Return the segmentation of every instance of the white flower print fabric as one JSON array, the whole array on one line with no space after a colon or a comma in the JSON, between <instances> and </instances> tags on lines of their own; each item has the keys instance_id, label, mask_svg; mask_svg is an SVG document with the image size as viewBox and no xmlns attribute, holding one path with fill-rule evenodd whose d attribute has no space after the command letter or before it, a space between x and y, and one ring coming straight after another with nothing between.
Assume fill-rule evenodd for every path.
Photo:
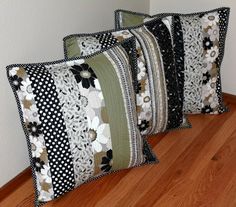
<instances>
[{"instance_id":1,"label":"white flower print fabric","mask_svg":"<svg viewBox=\"0 0 236 207\"><path fill-rule=\"evenodd\" d=\"M32 134L29 134L29 139L31 147L32 154L32 158L35 163L36 168L35 175L38 181L37 186L38 195L41 200L45 202L54 199L54 193L52 183L50 176L50 170L48 158L46 153L46 147L43 135L40 130L41 126L41 123L39 119L38 109L35 103L34 97L31 86L31 82L27 76L26 72L25 72L24 68L20 67L13 67L9 72L10 78L17 83L15 86L16 92L22 104L22 111L26 125L26 126ZM41 186L48 186L44 189L41 189ZM47 173L43 173L45 169L47 169Z\"/></svg>"},{"instance_id":2,"label":"white flower print fabric","mask_svg":"<svg viewBox=\"0 0 236 207\"><path fill-rule=\"evenodd\" d=\"M99 83L98 79L94 79L94 85L93 87L91 84L89 88L84 88L81 81L78 85L82 96L87 97L88 101L88 103L85 110L86 110L87 117L88 123L89 135L91 140L92 148L94 152L94 153L98 153L102 151L107 152L105 151L112 150L112 146L107 143L111 143L110 138L110 129L109 124L103 122L101 111L105 106L105 104L100 84Z\"/></svg>"},{"instance_id":3,"label":"white flower print fabric","mask_svg":"<svg viewBox=\"0 0 236 207\"><path fill-rule=\"evenodd\" d=\"M213 12L206 14L201 18L201 22L203 26L203 30L204 40L208 39L209 41L208 45L206 45L206 41L203 41L204 50L204 54L203 62L206 64L203 64L203 68L202 73L203 73L202 94L202 112L205 113L211 113L215 114L219 113L220 109L219 110L220 104L216 88L217 88L216 84L218 77L218 72L219 68L218 64L219 52L219 43L220 29L219 25L220 21L219 14L218 12ZM205 69L204 71L204 66L208 66Z\"/></svg>"}]
</instances>

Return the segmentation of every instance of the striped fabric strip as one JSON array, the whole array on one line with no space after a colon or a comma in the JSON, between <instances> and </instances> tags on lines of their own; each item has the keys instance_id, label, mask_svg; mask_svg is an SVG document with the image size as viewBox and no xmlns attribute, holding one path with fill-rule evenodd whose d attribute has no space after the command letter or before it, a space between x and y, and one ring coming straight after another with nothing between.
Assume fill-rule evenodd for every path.
<instances>
[{"instance_id":1,"label":"striped fabric strip","mask_svg":"<svg viewBox=\"0 0 236 207\"><path fill-rule=\"evenodd\" d=\"M145 59L147 63L148 72L150 85L154 88L150 90L152 99L152 128L150 133L157 133L166 130L167 121L166 119L168 112L166 93L165 76L163 68L163 65L160 53L160 50L157 42L153 36L145 27L142 27L138 29L133 29L132 32L139 41L144 53Z\"/></svg>"},{"instance_id":2,"label":"striped fabric strip","mask_svg":"<svg viewBox=\"0 0 236 207\"><path fill-rule=\"evenodd\" d=\"M104 53L107 57L112 63L115 69L120 82L126 113L129 128L130 136L130 143L131 157L129 167L132 166L143 163L143 155L139 153L136 153L142 151L143 147L143 142L141 137L137 131L137 119L135 115L135 104L134 106L135 100L134 93L132 89L132 85L129 83L132 83L131 76L131 71L126 69L130 67L129 63L127 60L121 47L117 47Z\"/></svg>"}]
</instances>

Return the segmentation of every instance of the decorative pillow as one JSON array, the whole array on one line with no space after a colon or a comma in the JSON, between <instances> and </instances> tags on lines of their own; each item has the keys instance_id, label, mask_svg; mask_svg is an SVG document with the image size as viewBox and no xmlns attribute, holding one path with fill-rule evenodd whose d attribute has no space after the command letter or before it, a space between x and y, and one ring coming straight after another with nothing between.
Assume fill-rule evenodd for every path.
<instances>
[{"instance_id":1,"label":"decorative pillow","mask_svg":"<svg viewBox=\"0 0 236 207\"><path fill-rule=\"evenodd\" d=\"M144 23L143 22L162 17L162 18L170 16L172 17L171 26L172 34L174 45L178 43L180 50L174 50L178 52L179 60L184 60L184 109L185 113L207 113L216 114L225 112L227 110L223 103L220 72L220 67L223 59L225 42L227 30L230 8L224 7L209 11L189 14L166 13L159 14L152 16L145 14L138 13L122 10L115 11L116 25L117 28L121 28L129 26L136 26ZM176 36L174 33L175 30L179 31ZM183 40L183 46L180 44Z\"/></svg>"},{"instance_id":2,"label":"decorative pillow","mask_svg":"<svg viewBox=\"0 0 236 207\"><path fill-rule=\"evenodd\" d=\"M138 72L132 71L135 79L136 98L138 121L138 126L142 134L145 135L155 134L163 131L177 128L188 127L190 126L187 120L183 115L183 87L180 85L183 84L183 79L182 66L180 67L181 71L177 68L175 63L170 32L165 24L160 20L155 19L142 26L128 30L110 30L96 33L84 34L76 34L70 35L64 38L64 46L65 56L71 58L91 54L104 48L109 47L118 42L133 36L136 38L136 45ZM130 48L124 45L123 45L124 48Z\"/></svg>"},{"instance_id":3,"label":"decorative pillow","mask_svg":"<svg viewBox=\"0 0 236 207\"><path fill-rule=\"evenodd\" d=\"M131 75L129 70L130 66L126 53L118 42L114 47L107 50L102 50L94 55L77 59L63 60L47 63L11 65L7 67L7 73L11 86L16 98L23 128L27 139L32 169L35 181L36 193L36 206L43 202L49 201L58 197L80 185L96 178L121 169L157 162L156 158L147 144L143 140L137 127L137 117L135 109L134 94ZM133 42L133 39L129 39L125 42Z\"/></svg>"}]
</instances>

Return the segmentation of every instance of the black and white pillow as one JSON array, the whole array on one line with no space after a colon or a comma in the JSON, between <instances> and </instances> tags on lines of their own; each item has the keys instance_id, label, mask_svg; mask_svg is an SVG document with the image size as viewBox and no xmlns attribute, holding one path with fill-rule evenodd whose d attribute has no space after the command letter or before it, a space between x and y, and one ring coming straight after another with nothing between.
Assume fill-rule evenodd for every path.
<instances>
[{"instance_id":1,"label":"black and white pillow","mask_svg":"<svg viewBox=\"0 0 236 207\"><path fill-rule=\"evenodd\" d=\"M183 115L183 85L184 81L183 72L183 61L176 62L173 50L179 50L179 45L183 45L178 38L179 44L172 47L172 37L168 28L170 26L167 22L163 22L162 19L154 19L141 26L129 29L119 30L111 30L94 33L82 34L73 34L64 38L64 45L65 57L80 57L84 55L92 54L97 51L110 46L115 43L131 37L135 37L136 41L137 64L138 72L132 71L134 81L134 85L136 93L136 104L138 119L138 126L142 134L145 135L155 134L161 132L172 129L188 127L190 126L187 120ZM131 47L123 46L126 50ZM132 53L135 51L133 50L127 53ZM178 35L178 31L176 29L176 35Z\"/></svg>"},{"instance_id":2,"label":"black and white pillow","mask_svg":"<svg viewBox=\"0 0 236 207\"><path fill-rule=\"evenodd\" d=\"M157 14L153 16L124 10L119 10L115 11L116 25L117 28L122 28L136 26L157 18L167 18L171 24L170 30L172 33L173 43L178 49L175 50L175 55L182 58L176 58L177 68L181 68L184 62L184 111L187 113L207 113L216 114L225 112L227 110L223 103L222 96L220 69L223 58L225 41L227 30L230 8L224 7L208 11L188 14L168 13Z\"/></svg>"},{"instance_id":3,"label":"black and white pillow","mask_svg":"<svg viewBox=\"0 0 236 207\"><path fill-rule=\"evenodd\" d=\"M7 72L8 78L16 98L23 128L26 136L31 160L31 165L35 181L36 205L55 199L78 186L86 182L115 171L144 164L158 162L153 154L147 143L143 140L137 127L137 117L135 107L135 97L132 85L131 69L126 69L133 67L130 63L127 54L119 42L111 48L100 51L91 56L76 59L65 60L36 64L20 64L7 66ZM134 39L128 39L124 41L133 44Z\"/></svg>"}]
</instances>

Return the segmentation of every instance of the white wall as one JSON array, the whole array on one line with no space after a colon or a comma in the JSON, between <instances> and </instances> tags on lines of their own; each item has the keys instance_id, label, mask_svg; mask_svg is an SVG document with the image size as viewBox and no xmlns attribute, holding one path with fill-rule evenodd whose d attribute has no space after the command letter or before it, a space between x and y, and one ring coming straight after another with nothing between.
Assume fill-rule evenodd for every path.
<instances>
[{"instance_id":1,"label":"white wall","mask_svg":"<svg viewBox=\"0 0 236 207\"><path fill-rule=\"evenodd\" d=\"M28 166L29 164L25 138L21 127L16 105L13 95L6 77L5 66L14 63L23 63L48 61L63 58L62 38L66 35L72 33L89 32L93 32L106 29L110 29L114 27L114 17L113 13L115 9L120 8L148 13L149 11L149 1L137 0L101 0L97 1L91 0L39 0L0 0L0 93L0 187L11 179Z\"/></svg>"},{"instance_id":2,"label":"white wall","mask_svg":"<svg viewBox=\"0 0 236 207\"><path fill-rule=\"evenodd\" d=\"M236 1L234 0L180 0L176 1L172 0L150 0L150 14L154 14L162 12L181 12L186 13L199 11L203 11L223 6L227 6L231 8L230 20L228 33L226 43L226 48L221 70L223 91L229 93L236 95L236 65L234 61L236 56L236 25L234 21L236 20Z\"/></svg>"}]
</instances>

